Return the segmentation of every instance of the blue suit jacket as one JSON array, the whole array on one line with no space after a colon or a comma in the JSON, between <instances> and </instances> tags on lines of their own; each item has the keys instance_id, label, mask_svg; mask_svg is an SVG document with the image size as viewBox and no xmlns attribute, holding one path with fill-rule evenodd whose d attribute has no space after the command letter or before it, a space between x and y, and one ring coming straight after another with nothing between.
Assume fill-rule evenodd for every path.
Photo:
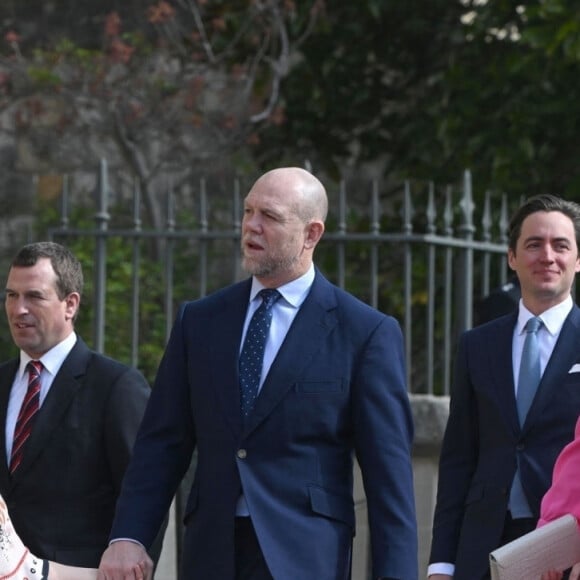
<instances>
[{"instance_id":1,"label":"blue suit jacket","mask_svg":"<svg viewBox=\"0 0 580 580\"><path fill-rule=\"evenodd\" d=\"M510 488L519 458L523 486L534 517L538 517L541 499L550 485L554 462L561 449L573 438L575 424L580 412L580 373L568 373L572 366L580 360L580 311L575 305L564 324L523 427L519 427L513 377L512 350L513 329L517 321L517 311L469 331L462 336L458 350L449 418L441 452L438 493L434 521L430 561L456 563L454 580L478 580L488 571L488 554L499 546L508 504Z\"/></svg>"},{"instance_id":2,"label":"blue suit jacket","mask_svg":"<svg viewBox=\"0 0 580 580\"><path fill-rule=\"evenodd\" d=\"M197 447L198 456L195 477L185 511L185 533L181 578L185 580L234 579L234 523L236 503L243 489L266 561L276 580L336 580L349 578L352 537L355 529L353 497L353 451L358 455L367 495L372 546L373 575L408 580L417 579L417 545L410 452L412 436L412 421L406 388L401 333L398 323L327 282L317 271L313 287L297 315L270 370L247 425L241 424L238 363L242 329L249 299L250 279L180 308L159 372L124 483L111 537L131 537L148 546Z\"/></svg>"}]
</instances>

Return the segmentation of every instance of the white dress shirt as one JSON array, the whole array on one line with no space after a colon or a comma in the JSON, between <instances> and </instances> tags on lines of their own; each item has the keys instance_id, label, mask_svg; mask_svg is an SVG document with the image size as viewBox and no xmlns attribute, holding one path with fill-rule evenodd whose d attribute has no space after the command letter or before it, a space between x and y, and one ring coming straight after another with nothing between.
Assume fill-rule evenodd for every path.
<instances>
[{"instance_id":1,"label":"white dress shirt","mask_svg":"<svg viewBox=\"0 0 580 580\"><path fill-rule=\"evenodd\" d=\"M24 352L20 350L20 364L15 376L9 397L5 427L6 449L6 457L11 458L14 433L19 412L28 388L28 373L26 367L32 358ZM39 359L43 365L41 376L41 387L39 405L41 407L60 368L77 341L77 334L73 331L68 337L48 351Z\"/></svg>"},{"instance_id":2,"label":"white dress shirt","mask_svg":"<svg viewBox=\"0 0 580 580\"><path fill-rule=\"evenodd\" d=\"M260 383L258 389L259 393L271 366L302 304L310 291L315 275L314 267L312 264L310 269L302 276L282 286L277 288L282 297L274 303L272 310L272 319L267 341L265 347ZM258 294L264 287L257 279L253 277L250 298L240 345L241 352L246 333L252 316L262 302ZM236 509L236 516L250 516L243 494L238 501Z\"/></svg>"}]
</instances>

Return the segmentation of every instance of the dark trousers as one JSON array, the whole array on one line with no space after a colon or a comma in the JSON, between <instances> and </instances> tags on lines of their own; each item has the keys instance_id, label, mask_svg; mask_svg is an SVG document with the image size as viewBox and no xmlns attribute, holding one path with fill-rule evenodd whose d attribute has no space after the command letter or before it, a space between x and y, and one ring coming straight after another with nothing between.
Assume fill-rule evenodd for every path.
<instances>
[{"instance_id":1,"label":"dark trousers","mask_svg":"<svg viewBox=\"0 0 580 580\"><path fill-rule=\"evenodd\" d=\"M533 518L524 518L512 519L510 511L507 512L501 539L499 545L502 546L518 538L535 529L537 520ZM489 572L480 580L490 580L490 572Z\"/></svg>"},{"instance_id":2,"label":"dark trousers","mask_svg":"<svg viewBox=\"0 0 580 580\"><path fill-rule=\"evenodd\" d=\"M254 529L251 519L248 517L237 517L235 521L235 552L236 580L274 580L267 566Z\"/></svg>"},{"instance_id":3,"label":"dark trousers","mask_svg":"<svg viewBox=\"0 0 580 580\"><path fill-rule=\"evenodd\" d=\"M537 519L533 518L524 518L512 519L510 511L507 511L503 532L500 545L504 545L534 530L537 524Z\"/></svg>"}]
</instances>

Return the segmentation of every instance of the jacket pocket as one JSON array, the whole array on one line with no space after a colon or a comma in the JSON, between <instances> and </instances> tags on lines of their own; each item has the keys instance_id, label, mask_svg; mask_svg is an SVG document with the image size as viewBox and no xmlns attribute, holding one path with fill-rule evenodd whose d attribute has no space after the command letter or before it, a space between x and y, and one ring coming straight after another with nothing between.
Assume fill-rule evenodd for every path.
<instances>
[{"instance_id":1,"label":"jacket pocket","mask_svg":"<svg viewBox=\"0 0 580 580\"><path fill-rule=\"evenodd\" d=\"M308 488L310 499L310 503L312 511L318 514L344 523L353 528L355 523L354 516L354 504L352 498L348 498L328 491L318 486L311 485Z\"/></svg>"}]
</instances>

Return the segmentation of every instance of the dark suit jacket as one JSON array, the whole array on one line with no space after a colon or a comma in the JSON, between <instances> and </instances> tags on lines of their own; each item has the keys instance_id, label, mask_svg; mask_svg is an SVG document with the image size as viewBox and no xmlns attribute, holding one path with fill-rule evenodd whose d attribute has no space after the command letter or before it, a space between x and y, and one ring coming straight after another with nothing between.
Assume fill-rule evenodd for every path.
<instances>
[{"instance_id":1,"label":"dark suit jacket","mask_svg":"<svg viewBox=\"0 0 580 580\"><path fill-rule=\"evenodd\" d=\"M12 477L8 471L5 449L5 431L6 411L11 387L19 362L12 360L0 366L0 448L3 458L0 462L0 492L7 504L12 521L23 542L36 555L62 563L88 567L98 567L101 555L106 548L116 500L138 427L150 393L150 387L138 371L89 350L85 343L79 338L61 367L41 408L30 437L26 444L22 462Z\"/></svg>"},{"instance_id":2,"label":"dark suit jacket","mask_svg":"<svg viewBox=\"0 0 580 580\"><path fill-rule=\"evenodd\" d=\"M354 521L352 455L355 450L363 472L369 510L372 545L373 575L408 580L417 579L417 544L410 454L412 421L405 381L401 330L395 321L330 284L317 272L312 289L298 313L271 368L247 425L242 425L238 373L239 349L251 284L248 280L180 308L155 384L124 484L111 536L135 538L147 546L188 465L195 447L198 451L197 468L185 512L185 532L181 578L185 580L229 580L234 578L234 522L236 502L243 488L266 561L275 580L336 580L349 578Z\"/></svg>"},{"instance_id":3,"label":"dark suit jacket","mask_svg":"<svg viewBox=\"0 0 580 580\"><path fill-rule=\"evenodd\" d=\"M510 281L500 287L496 288L474 305L474 325L479 325L504 315L512 313L517 310L521 294L519 279L514 275Z\"/></svg>"},{"instance_id":4,"label":"dark suit jacket","mask_svg":"<svg viewBox=\"0 0 580 580\"><path fill-rule=\"evenodd\" d=\"M580 310L575 306L565 322L523 427L519 426L514 390L512 354L513 331L517 320L517 311L469 331L462 336L458 350L449 417L440 458L439 484L433 529L433 537L430 561L455 563L456 569L454 580L479 580L488 570L488 554L499 545L508 505L510 487L516 470L516 459L520 462L522 483L534 516L538 518L541 499L549 487L555 460L564 445L572 440L576 421L580 412L580 373L568 373L572 366L580 360Z\"/></svg>"}]
</instances>

